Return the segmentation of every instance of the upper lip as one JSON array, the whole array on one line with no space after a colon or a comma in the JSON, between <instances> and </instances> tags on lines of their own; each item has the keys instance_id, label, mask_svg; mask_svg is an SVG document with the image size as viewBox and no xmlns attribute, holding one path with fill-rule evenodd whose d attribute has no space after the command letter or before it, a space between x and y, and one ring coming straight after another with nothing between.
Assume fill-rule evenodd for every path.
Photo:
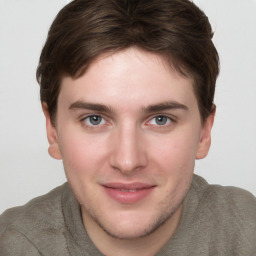
<instances>
[{"instance_id":1,"label":"upper lip","mask_svg":"<svg viewBox=\"0 0 256 256\"><path fill-rule=\"evenodd\" d=\"M106 183L102 185L105 187L115 189L122 189L131 190L148 189L156 186L154 185L139 182L129 183L124 183L114 182L112 183Z\"/></svg>"}]
</instances>

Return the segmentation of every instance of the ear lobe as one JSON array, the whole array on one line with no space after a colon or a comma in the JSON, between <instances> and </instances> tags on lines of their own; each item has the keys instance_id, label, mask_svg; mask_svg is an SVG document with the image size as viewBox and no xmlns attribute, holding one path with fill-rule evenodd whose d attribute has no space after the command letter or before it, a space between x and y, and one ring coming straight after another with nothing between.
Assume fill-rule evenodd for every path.
<instances>
[{"instance_id":1,"label":"ear lobe","mask_svg":"<svg viewBox=\"0 0 256 256\"><path fill-rule=\"evenodd\" d=\"M50 156L58 160L62 159L62 158L59 147L57 134L55 126L52 123L48 109L48 107L46 103L44 102L42 103L42 107L46 120L46 128L48 141L49 143L48 152Z\"/></svg>"},{"instance_id":2,"label":"ear lobe","mask_svg":"<svg viewBox=\"0 0 256 256\"><path fill-rule=\"evenodd\" d=\"M215 109L212 113L205 121L202 128L200 140L197 151L196 158L197 159L202 159L206 157L209 151L209 150L211 143L211 132L214 121L215 113Z\"/></svg>"}]
</instances>

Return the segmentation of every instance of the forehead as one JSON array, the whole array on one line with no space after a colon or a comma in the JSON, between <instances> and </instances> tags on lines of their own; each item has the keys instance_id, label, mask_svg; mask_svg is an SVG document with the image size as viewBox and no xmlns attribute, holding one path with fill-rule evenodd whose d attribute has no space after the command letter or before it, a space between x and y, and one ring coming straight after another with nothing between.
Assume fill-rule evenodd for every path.
<instances>
[{"instance_id":1,"label":"forehead","mask_svg":"<svg viewBox=\"0 0 256 256\"><path fill-rule=\"evenodd\" d=\"M127 106L132 103L142 107L148 105L171 100L183 103L192 104L197 102L193 90L193 83L192 79L185 77L173 68L170 65L164 58L156 54L151 53L135 48L130 48L113 54L102 55L93 62L82 76L76 79L69 77L65 77L62 82L61 89L59 97L59 101L65 100L68 101L83 100L96 103L108 104L112 106L123 104Z\"/></svg>"}]
</instances>

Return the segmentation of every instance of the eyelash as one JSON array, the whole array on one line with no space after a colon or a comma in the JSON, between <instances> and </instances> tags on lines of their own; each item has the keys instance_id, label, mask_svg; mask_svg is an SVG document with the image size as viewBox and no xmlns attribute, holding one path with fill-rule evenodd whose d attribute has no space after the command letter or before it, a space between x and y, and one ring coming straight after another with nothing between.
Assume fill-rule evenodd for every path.
<instances>
[{"instance_id":1,"label":"eyelash","mask_svg":"<svg viewBox=\"0 0 256 256\"><path fill-rule=\"evenodd\" d=\"M168 127L174 123L178 122L177 121L176 119L167 115L161 114L157 115L155 115L151 117L150 118L146 123L146 126L150 126L158 128L164 128ZM91 114L86 116L79 120L85 125L85 126L94 129L100 128L103 126L107 125L107 121L108 122L102 115L96 114ZM157 122L156 118L164 118L167 123L167 124L165 123L161 125L162 124L157 124ZM100 118L100 120L98 124L92 124L91 120L90 119L93 118ZM155 120L155 124L151 124L152 120ZM104 122L103 124L101 123ZM91 123L88 123L89 122Z\"/></svg>"},{"instance_id":2,"label":"eyelash","mask_svg":"<svg viewBox=\"0 0 256 256\"><path fill-rule=\"evenodd\" d=\"M177 120L172 117L168 116L169 115L160 114L159 115L155 115L148 121L146 123L148 126L152 126L158 128L166 128L177 122ZM164 118L167 123L165 123L161 125L162 124L157 124L157 118L162 118L160 119ZM155 124L151 124L150 122L154 121L152 120L155 120Z\"/></svg>"},{"instance_id":3,"label":"eyelash","mask_svg":"<svg viewBox=\"0 0 256 256\"><path fill-rule=\"evenodd\" d=\"M106 121L107 122L105 118L100 115L96 114L92 114L90 115L89 115L81 119L81 122L84 122L87 127L94 128L101 127L99 126L105 125ZM98 124L92 124L91 120L90 120L90 119L92 118L100 118L100 123ZM87 122L87 121L88 120L89 120L88 122L91 122L90 123L89 125ZM104 124L101 124L102 121L104 121Z\"/></svg>"}]
</instances>

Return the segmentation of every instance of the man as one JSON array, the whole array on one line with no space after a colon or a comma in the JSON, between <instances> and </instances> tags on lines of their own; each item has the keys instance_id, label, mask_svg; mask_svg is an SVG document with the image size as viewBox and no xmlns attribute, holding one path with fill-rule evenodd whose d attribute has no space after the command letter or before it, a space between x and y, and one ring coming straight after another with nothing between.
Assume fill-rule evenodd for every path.
<instances>
[{"instance_id":1,"label":"man","mask_svg":"<svg viewBox=\"0 0 256 256\"><path fill-rule=\"evenodd\" d=\"M186 0L75 0L61 10L51 26L46 43L42 51L37 73L49 144L49 153L53 158L62 159L68 182L44 196L35 199L24 206L8 210L0 217L0 255L86 255L197 255L256 255L256 199L249 193L236 188L209 185L200 177L193 175L195 160L207 156L211 141L211 129L214 121L215 107L213 100L216 80L219 69L217 52L211 40L212 30L207 18L194 4Z\"/></svg>"}]
</instances>

